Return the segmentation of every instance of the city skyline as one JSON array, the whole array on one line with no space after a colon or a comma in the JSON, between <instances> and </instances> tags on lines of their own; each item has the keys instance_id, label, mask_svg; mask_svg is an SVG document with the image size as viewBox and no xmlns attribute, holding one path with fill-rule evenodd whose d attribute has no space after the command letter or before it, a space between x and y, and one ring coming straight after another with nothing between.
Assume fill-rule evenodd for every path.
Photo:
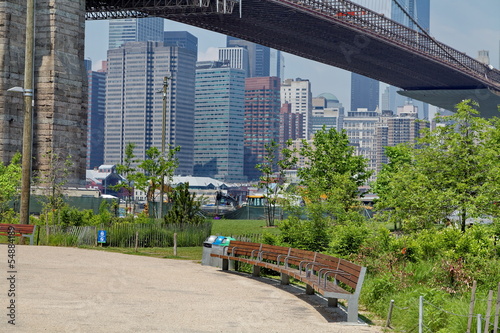
<instances>
[{"instance_id":1,"label":"city skyline","mask_svg":"<svg viewBox=\"0 0 500 333\"><path fill-rule=\"evenodd\" d=\"M438 2L431 2L431 13L430 17L431 35L439 41L467 54L475 59L479 50L488 50L491 63L495 68L499 67L500 20L497 19L500 12L500 2L493 0L484 0L481 7L471 3L456 3L449 0L442 0ZM350 72L285 53L285 73L284 78L299 78L310 79L313 97L323 93L330 93L336 95L347 111L350 109ZM198 37L199 45L198 60L217 60L218 54L218 48L226 46L226 36L213 32L166 20L165 25L165 30L185 30ZM85 57L90 58L95 66L99 66L101 60L105 60L108 42L107 37L108 21L87 21L86 28ZM380 92L385 91L385 85L381 85Z\"/></svg>"}]
</instances>

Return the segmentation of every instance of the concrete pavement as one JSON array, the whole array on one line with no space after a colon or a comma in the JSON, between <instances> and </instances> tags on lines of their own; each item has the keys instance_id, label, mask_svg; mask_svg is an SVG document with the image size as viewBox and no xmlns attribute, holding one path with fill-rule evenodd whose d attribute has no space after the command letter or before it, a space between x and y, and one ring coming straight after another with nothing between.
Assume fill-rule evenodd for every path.
<instances>
[{"instance_id":1,"label":"concrete pavement","mask_svg":"<svg viewBox=\"0 0 500 333\"><path fill-rule=\"evenodd\" d=\"M363 325L349 325L345 323L345 312L332 310L317 296L309 296L297 287L280 285L274 281L262 282L245 274L223 272L216 268L202 265L190 261L162 259L74 248L35 246L16 246L14 273L8 273L8 245L0 244L0 308L3 312L0 321L0 332L224 332L311 332L356 333L381 332L380 328ZM15 305L15 325L8 324L9 315L12 299ZM13 281L15 297L9 296Z\"/></svg>"}]
</instances>

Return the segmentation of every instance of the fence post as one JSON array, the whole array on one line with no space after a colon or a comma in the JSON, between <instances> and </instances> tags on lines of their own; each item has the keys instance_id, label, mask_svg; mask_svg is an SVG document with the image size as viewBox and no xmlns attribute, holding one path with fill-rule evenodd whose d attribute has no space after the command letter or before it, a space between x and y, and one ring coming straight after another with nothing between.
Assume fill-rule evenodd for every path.
<instances>
[{"instance_id":1,"label":"fence post","mask_svg":"<svg viewBox=\"0 0 500 333\"><path fill-rule=\"evenodd\" d=\"M424 312L423 305L423 296L420 296L419 299L419 333L423 333L423 310Z\"/></svg>"},{"instance_id":2,"label":"fence post","mask_svg":"<svg viewBox=\"0 0 500 333\"><path fill-rule=\"evenodd\" d=\"M135 252L137 252L138 246L138 236L139 232L137 231L136 230L135 239Z\"/></svg>"},{"instance_id":3,"label":"fence post","mask_svg":"<svg viewBox=\"0 0 500 333\"><path fill-rule=\"evenodd\" d=\"M469 310L468 322L467 329L466 333L471 333L473 314L475 302L475 295L476 291L477 283L478 282L474 281L473 282L470 305Z\"/></svg>"},{"instance_id":4,"label":"fence post","mask_svg":"<svg viewBox=\"0 0 500 333\"><path fill-rule=\"evenodd\" d=\"M492 304L493 294L493 290L489 290L487 305L487 308L485 320L485 324L484 333L489 333L490 319Z\"/></svg>"},{"instance_id":5,"label":"fence post","mask_svg":"<svg viewBox=\"0 0 500 333\"><path fill-rule=\"evenodd\" d=\"M494 328L493 332L496 333L497 333L498 329L499 320L500 306L500 282L498 285L497 294L496 307L494 323Z\"/></svg>"},{"instance_id":6,"label":"fence post","mask_svg":"<svg viewBox=\"0 0 500 333\"><path fill-rule=\"evenodd\" d=\"M173 251L173 255L176 256L177 256L177 233L174 233L173 238L173 246L174 244Z\"/></svg>"},{"instance_id":7,"label":"fence post","mask_svg":"<svg viewBox=\"0 0 500 333\"><path fill-rule=\"evenodd\" d=\"M391 300L390 303L388 314L388 315L385 327L388 328L390 328L390 325L392 317L392 313L394 305L394 300Z\"/></svg>"},{"instance_id":8,"label":"fence post","mask_svg":"<svg viewBox=\"0 0 500 333\"><path fill-rule=\"evenodd\" d=\"M481 333L482 329L481 331L481 314L477 314L477 333Z\"/></svg>"}]
</instances>

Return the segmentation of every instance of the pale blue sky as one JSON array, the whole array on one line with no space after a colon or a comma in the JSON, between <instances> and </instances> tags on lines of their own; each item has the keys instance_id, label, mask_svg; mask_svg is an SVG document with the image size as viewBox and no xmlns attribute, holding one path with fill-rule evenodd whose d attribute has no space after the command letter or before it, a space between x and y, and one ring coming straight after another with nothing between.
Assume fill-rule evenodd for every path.
<instances>
[{"instance_id":1,"label":"pale blue sky","mask_svg":"<svg viewBox=\"0 0 500 333\"><path fill-rule=\"evenodd\" d=\"M491 64L496 68L500 68L499 60L500 44L500 0L431 0L431 21L430 25L431 35L441 42L446 44L475 58L479 50L488 50ZM285 78L302 78L311 80L313 96L326 92L335 94L347 110L350 106L350 73L340 69L285 53ZM213 32L166 20L165 25L165 30L181 30L188 31L198 38L199 46L199 60L215 60L216 55L215 48L225 46L225 36ZM87 21L86 28L85 57L91 59L96 66L101 60L105 60L108 42L108 21Z\"/></svg>"}]
</instances>

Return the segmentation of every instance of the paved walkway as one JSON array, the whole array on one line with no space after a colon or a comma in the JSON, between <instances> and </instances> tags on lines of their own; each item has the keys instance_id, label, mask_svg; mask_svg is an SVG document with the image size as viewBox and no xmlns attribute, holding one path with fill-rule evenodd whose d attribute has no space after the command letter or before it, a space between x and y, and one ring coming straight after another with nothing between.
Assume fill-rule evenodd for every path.
<instances>
[{"instance_id":1,"label":"paved walkway","mask_svg":"<svg viewBox=\"0 0 500 333\"><path fill-rule=\"evenodd\" d=\"M263 283L243 274L222 272L215 268L188 261L161 259L73 248L34 246L16 246L15 301L15 326L8 324L7 308L11 298L7 295L10 285L7 263L8 247L4 244L0 244L0 307L1 311L0 332L179 332L317 332L348 333L382 332L378 328L365 325L348 325L337 320L345 320L344 312L327 310L317 296L308 296L293 286L282 287L275 282Z\"/></svg>"}]
</instances>

